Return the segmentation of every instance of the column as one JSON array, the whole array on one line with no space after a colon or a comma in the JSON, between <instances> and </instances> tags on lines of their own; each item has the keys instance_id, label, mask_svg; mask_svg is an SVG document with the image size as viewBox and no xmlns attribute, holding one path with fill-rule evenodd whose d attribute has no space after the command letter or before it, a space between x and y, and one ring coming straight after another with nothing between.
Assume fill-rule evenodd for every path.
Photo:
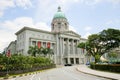
<instances>
[{"instance_id":1,"label":"column","mask_svg":"<svg viewBox=\"0 0 120 80\"><path fill-rule=\"evenodd\" d=\"M76 50L75 46L74 41L73 39L73 48L74 60L74 64L76 64L76 53L75 48Z\"/></svg>"},{"instance_id":2,"label":"column","mask_svg":"<svg viewBox=\"0 0 120 80\"><path fill-rule=\"evenodd\" d=\"M59 47L60 51L59 55L60 57L60 64L62 64L62 38L60 36L60 42L59 40L60 49Z\"/></svg>"},{"instance_id":3,"label":"column","mask_svg":"<svg viewBox=\"0 0 120 80\"><path fill-rule=\"evenodd\" d=\"M43 47L43 42L41 40L41 47Z\"/></svg>"},{"instance_id":4,"label":"column","mask_svg":"<svg viewBox=\"0 0 120 80\"><path fill-rule=\"evenodd\" d=\"M61 49L62 55L61 53L62 59L62 64L64 64L64 38L62 36L62 40L61 43L62 41L61 45L62 51Z\"/></svg>"},{"instance_id":5,"label":"column","mask_svg":"<svg viewBox=\"0 0 120 80\"><path fill-rule=\"evenodd\" d=\"M62 40L62 54L63 52L62 56L64 56L64 46L65 48L64 43L64 37Z\"/></svg>"},{"instance_id":6,"label":"column","mask_svg":"<svg viewBox=\"0 0 120 80\"><path fill-rule=\"evenodd\" d=\"M38 42L39 41L36 41L36 47Z\"/></svg>"},{"instance_id":7,"label":"column","mask_svg":"<svg viewBox=\"0 0 120 80\"><path fill-rule=\"evenodd\" d=\"M73 38L71 44L72 42L72 53L74 56L74 41Z\"/></svg>"},{"instance_id":8,"label":"column","mask_svg":"<svg viewBox=\"0 0 120 80\"><path fill-rule=\"evenodd\" d=\"M68 63L70 63L70 59L69 54L70 50L69 49L69 39L67 39L67 52L68 56L67 54Z\"/></svg>"}]
</instances>

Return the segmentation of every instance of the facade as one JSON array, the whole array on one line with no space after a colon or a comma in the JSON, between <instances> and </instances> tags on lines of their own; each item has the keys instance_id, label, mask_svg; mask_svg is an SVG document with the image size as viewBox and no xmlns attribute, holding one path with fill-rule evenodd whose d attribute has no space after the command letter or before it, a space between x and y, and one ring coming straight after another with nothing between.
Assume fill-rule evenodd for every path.
<instances>
[{"instance_id":1,"label":"facade","mask_svg":"<svg viewBox=\"0 0 120 80\"><path fill-rule=\"evenodd\" d=\"M22 53L20 54L28 55L27 52L29 48L29 46L33 46L46 47L49 45L51 49L53 49L54 52L53 59L56 64L64 64L68 63L73 64L83 64L84 62L84 51L83 53L82 49L78 49L77 46L80 42L84 42L87 40L82 38L80 38L82 37L78 34L74 32L69 30L69 25L68 21L63 12L62 12L60 7L58 7L58 10L54 16L52 21L51 24L51 32L38 29L28 27L24 27L20 30L17 33L16 31L17 40L16 49L17 53Z\"/></svg>"},{"instance_id":2,"label":"facade","mask_svg":"<svg viewBox=\"0 0 120 80\"><path fill-rule=\"evenodd\" d=\"M8 46L5 50L4 48L5 53L9 52L8 51L12 54L15 54L16 52L16 40L14 41L12 41Z\"/></svg>"}]
</instances>

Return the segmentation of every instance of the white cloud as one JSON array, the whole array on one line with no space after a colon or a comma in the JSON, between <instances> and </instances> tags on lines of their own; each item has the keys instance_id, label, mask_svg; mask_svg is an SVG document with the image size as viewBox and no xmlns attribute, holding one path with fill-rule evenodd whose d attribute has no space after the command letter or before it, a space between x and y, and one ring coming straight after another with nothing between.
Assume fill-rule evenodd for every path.
<instances>
[{"instance_id":1,"label":"white cloud","mask_svg":"<svg viewBox=\"0 0 120 80\"><path fill-rule=\"evenodd\" d=\"M16 38L15 33L19 30L25 26L39 29L50 31L51 27L50 29L50 25L49 27L46 23L42 22L34 22L32 18L28 17L21 17L17 18L13 20L8 20L1 23L0 22L0 26L1 30L0 28L0 33L2 33L0 36L0 44L1 42L0 46L0 50L2 50L6 47L7 47L10 42L15 40ZM2 35L3 33L4 35L5 36Z\"/></svg>"},{"instance_id":2,"label":"white cloud","mask_svg":"<svg viewBox=\"0 0 120 80\"><path fill-rule=\"evenodd\" d=\"M13 1L11 0L0 0L0 10L3 10L9 7L14 7L15 6Z\"/></svg>"},{"instance_id":3,"label":"white cloud","mask_svg":"<svg viewBox=\"0 0 120 80\"><path fill-rule=\"evenodd\" d=\"M9 7L15 7L15 6L12 0L0 0L0 17L3 16L4 12L4 10L5 10Z\"/></svg>"},{"instance_id":4,"label":"white cloud","mask_svg":"<svg viewBox=\"0 0 120 80\"><path fill-rule=\"evenodd\" d=\"M69 30L71 30L75 32L77 32L75 28L76 27L74 27L70 25L69 26Z\"/></svg>"},{"instance_id":5,"label":"white cloud","mask_svg":"<svg viewBox=\"0 0 120 80\"><path fill-rule=\"evenodd\" d=\"M103 1L104 0L84 0L84 3L87 5L95 5Z\"/></svg>"},{"instance_id":6,"label":"white cloud","mask_svg":"<svg viewBox=\"0 0 120 80\"><path fill-rule=\"evenodd\" d=\"M117 5L115 4L120 4L120 0L80 0L80 2L81 4L90 5L90 6L98 4L108 2L106 3L111 3Z\"/></svg>"},{"instance_id":7,"label":"white cloud","mask_svg":"<svg viewBox=\"0 0 120 80\"><path fill-rule=\"evenodd\" d=\"M20 7L24 7L22 8L26 9L32 6L32 2L29 0L14 0L15 4Z\"/></svg>"},{"instance_id":8,"label":"white cloud","mask_svg":"<svg viewBox=\"0 0 120 80\"><path fill-rule=\"evenodd\" d=\"M9 31L3 30L0 29L0 34L1 32L0 39L0 51L3 51L4 48L8 46L9 43L13 40L15 40L16 36L14 35L15 34ZM1 26L1 25L0 24L0 26Z\"/></svg>"},{"instance_id":9,"label":"white cloud","mask_svg":"<svg viewBox=\"0 0 120 80\"><path fill-rule=\"evenodd\" d=\"M62 10L62 11L66 13L67 10L71 8L68 8L73 4L77 3L81 0L47 0L41 1L43 0L38 0L36 6L37 6L35 14L36 20L38 20L38 21L42 19L42 20L46 22L51 20L51 16L53 16L56 11L57 13L57 7L60 6L61 6Z\"/></svg>"},{"instance_id":10,"label":"white cloud","mask_svg":"<svg viewBox=\"0 0 120 80\"><path fill-rule=\"evenodd\" d=\"M0 52L3 52L3 49L7 48L6 47L7 44L8 46L9 42L6 42L0 41Z\"/></svg>"},{"instance_id":11,"label":"white cloud","mask_svg":"<svg viewBox=\"0 0 120 80\"><path fill-rule=\"evenodd\" d=\"M36 28L48 31L52 30L51 29L51 27L49 26L44 22L39 22L35 24L35 26Z\"/></svg>"},{"instance_id":12,"label":"white cloud","mask_svg":"<svg viewBox=\"0 0 120 80\"><path fill-rule=\"evenodd\" d=\"M120 0L107 0L110 2L114 4L120 4Z\"/></svg>"},{"instance_id":13,"label":"white cloud","mask_svg":"<svg viewBox=\"0 0 120 80\"><path fill-rule=\"evenodd\" d=\"M82 37L85 38L87 39L89 35L92 35L90 34L92 33L89 32L85 33L86 34Z\"/></svg>"},{"instance_id":14,"label":"white cloud","mask_svg":"<svg viewBox=\"0 0 120 80\"><path fill-rule=\"evenodd\" d=\"M17 6L20 7L24 8L25 9L32 6L32 4L30 0L0 0L0 16L1 18L4 14L4 11L8 9L8 8L12 8Z\"/></svg>"}]
</instances>

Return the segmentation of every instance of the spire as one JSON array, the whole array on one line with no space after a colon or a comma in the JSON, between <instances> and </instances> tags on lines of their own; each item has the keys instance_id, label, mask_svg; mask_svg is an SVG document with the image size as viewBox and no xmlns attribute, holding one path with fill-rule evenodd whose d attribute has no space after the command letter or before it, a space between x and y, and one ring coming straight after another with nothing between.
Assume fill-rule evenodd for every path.
<instances>
[{"instance_id":1,"label":"spire","mask_svg":"<svg viewBox=\"0 0 120 80\"><path fill-rule=\"evenodd\" d=\"M58 10L58 12L61 12L61 7L59 5Z\"/></svg>"}]
</instances>

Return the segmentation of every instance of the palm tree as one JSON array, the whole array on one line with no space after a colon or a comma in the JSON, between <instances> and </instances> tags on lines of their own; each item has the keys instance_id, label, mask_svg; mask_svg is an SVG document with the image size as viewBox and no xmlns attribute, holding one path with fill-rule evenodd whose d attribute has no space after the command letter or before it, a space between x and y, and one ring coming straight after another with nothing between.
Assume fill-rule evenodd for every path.
<instances>
[{"instance_id":1,"label":"palm tree","mask_svg":"<svg viewBox=\"0 0 120 80\"><path fill-rule=\"evenodd\" d=\"M39 47L35 46L36 47L30 46L28 52L28 54L30 54L35 57L36 57L36 55L38 52L38 48Z\"/></svg>"},{"instance_id":2,"label":"palm tree","mask_svg":"<svg viewBox=\"0 0 120 80\"><path fill-rule=\"evenodd\" d=\"M38 48L37 52L39 55L43 55L43 54L42 50L43 52L43 47L39 48Z\"/></svg>"}]
</instances>

